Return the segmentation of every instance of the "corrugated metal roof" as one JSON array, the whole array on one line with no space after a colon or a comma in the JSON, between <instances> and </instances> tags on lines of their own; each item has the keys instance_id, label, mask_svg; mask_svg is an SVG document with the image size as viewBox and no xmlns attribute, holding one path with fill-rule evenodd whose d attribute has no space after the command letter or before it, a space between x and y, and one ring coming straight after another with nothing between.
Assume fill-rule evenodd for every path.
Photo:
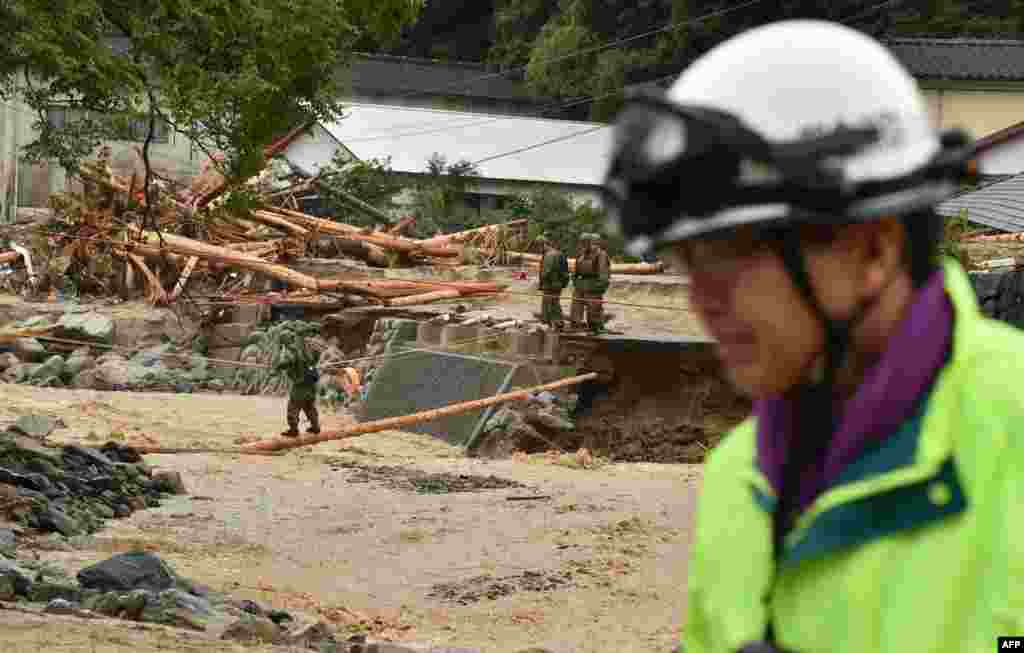
<instances>
[{"instance_id":1,"label":"corrugated metal roof","mask_svg":"<svg viewBox=\"0 0 1024 653\"><path fill-rule=\"evenodd\" d=\"M951 217L959 215L961 210L967 209L967 217L970 221L1008 232L1024 231L1024 175L1016 175L1006 180L986 186L977 190L956 196L938 205L936 209L940 215Z\"/></svg>"},{"instance_id":2,"label":"corrugated metal roof","mask_svg":"<svg viewBox=\"0 0 1024 653\"><path fill-rule=\"evenodd\" d=\"M968 38L887 38L885 43L896 58L900 60L914 76L920 79L1024 81L1024 40L1003 40Z\"/></svg>"},{"instance_id":3,"label":"corrugated metal roof","mask_svg":"<svg viewBox=\"0 0 1024 653\"><path fill-rule=\"evenodd\" d=\"M563 140L481 163L479 167L482 177L501 180L532 181L580 185L600 185L608 166L611 147L611 130L602 124L521 117L444 111L374 104L352 104L347 110L347 118L326 126L329 133L361 159L391 157L392 168L397 172L425 173L428 159L435 153L441 154L450 163L465 159L473 162L555 139Z\"/></svg>"}]
</instances>

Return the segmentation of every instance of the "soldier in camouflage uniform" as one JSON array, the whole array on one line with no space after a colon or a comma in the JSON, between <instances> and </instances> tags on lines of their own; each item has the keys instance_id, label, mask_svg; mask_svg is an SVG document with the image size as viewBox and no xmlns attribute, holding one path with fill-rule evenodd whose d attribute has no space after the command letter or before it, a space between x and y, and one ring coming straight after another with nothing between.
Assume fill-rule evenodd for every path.
<instances>
[{"instance_id":1,"label":"soldier in camouflage uniform","mask_svg":"<svg viewBox=\"0 0 1024 653\"><path fill-rule=\"evenodd\" d=\"M570 280L568 261L566 257L548 237L542 235L538 240L544 249L539 278L539 290L544 293L541 309L541 317L542 321L557 328L562 328L564 317L561 306L561 295Z\"/></svg>"},{"instance_id":2,"label":"soldier in camouflage uniform","mask_svg":"<svg viewBox=\"0 0 1024 653\"><path fill-rule=\"evenodd\" d=\"M580 237L584 244L577 260L574 276L574 300L572 305L571 320L574 325L583 326L584 312L586 315L586 326L596 333L603 329L603 296L610 283L610 259L601 245L600 235L588 233Z\"/></svg>"},{"instance_id":3,"label":"soldier in camouflage uniform","mask_svg":"<svg viewBox=\"0 0 1024 653\"><path fill-rule=\"evenodd\" d=\"M319 417L316 405L317 382L316 367L317 361L315 355L308 350L302 334L289 334L286 338L282 338L282 350L276 367L287 375L292 383L287 408L287 421L289 429L280 435L294 437L299 435L298 429L300 413L304 412L310 423L308 433L320 433Z\"/></svg>"}]
</instances>

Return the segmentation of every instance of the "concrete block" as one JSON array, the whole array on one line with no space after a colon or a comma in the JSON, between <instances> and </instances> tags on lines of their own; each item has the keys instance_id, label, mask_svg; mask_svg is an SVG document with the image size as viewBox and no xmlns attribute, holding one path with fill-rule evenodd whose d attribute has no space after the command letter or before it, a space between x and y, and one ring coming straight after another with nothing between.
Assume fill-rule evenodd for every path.
<instances>
[{"instance_id":1,"label":"concrete block","mask_svg":"<svg viewBox=\"0 0 1024 653\"><path fill-rule=\"evenodd\" d=\"M210 333L209 348L240 347L248 335L254 328L253 323L229 323L215 325Z\"/></svg>"},{"instance_id":2,"label":"concrete block","mask_svg":"<svg viewBox=\"0 0 1024 653\"><path fill-rule=\"evenodd\" d=\"M440 345L444 325L427 322L423 322L419 324L417 334L417 343L424 346L435 346Z\"/></svg>"},{"instance_id":3,"label":"concrete block","mask_svg":"<svg viewBox=\"0 0 1024 653\"><path fill-rule=\"evenodd\" d=\"M409 414L458 402L484 398L505 391L518 366L504 362L444 352L425 352L415 355L388 358L378 370L368 388L368 394L359 418L366 421ZM491 407L408 426L407 430L420 433L428 433L454 444L466 444L480 428L492 411Z\"/></svg>"}]
</instances>

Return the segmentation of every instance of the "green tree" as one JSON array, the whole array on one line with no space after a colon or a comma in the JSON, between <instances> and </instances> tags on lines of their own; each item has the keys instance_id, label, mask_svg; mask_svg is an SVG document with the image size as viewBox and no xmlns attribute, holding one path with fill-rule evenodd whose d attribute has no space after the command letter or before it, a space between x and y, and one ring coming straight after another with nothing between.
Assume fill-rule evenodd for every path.
<instances>
[{"instance_id":1,"label":"green tree","mask_svg":"<svg viewBox=\"0 0 1024 653\"><path fill-rule=\"evenodd\" d=\"M340 192L357 198L370 205L387 213L399 207L394 198L406 187L401 178L391 170L390 157L384 159L350 160L339 153L335 155L330 165L324 167L318 186L324 204L331 212L335 220L358 226L373 226L379 221L355 208L341 197Z\"/></svg>"},{"instance_id":2,"label":"green tree","mask_svg":"<svg viewBox=\"0 0 1024 653\"><path fill-rule=\"evenodd\" d=\"M226 151L225 171L230 178L244 178L257 171L264 147L277 135L309 119L331 121L340 117L343 82L338 70L347 63L355 41L368 32L385 39L416 17L421 0L60 0L2 0L0 10L5 32L0 49L0 100L22 99L37 116L38 138L25 148L29 159L55 159L71 172L101 142L131 119L147 123L146 153L157 121L162 119L204 151ZM47 109L61 105L82 116L60 127L47 120Z\"/></svg>"},{"instance_id":3,"label":"green tree","mask_svg":"<svg viewBox=\"0 0 1024 653\"><path fill-rule=\"evenodd\" d=\"M478 213L465 205L464 196L470 187L474 177L478 176L479 171L470 161L462 160L450 164L442 154L434 153L427 162L424 175L417 182L413 191L413 213L416 218L416 230L420 236L431 236L440 231L446 233L479 226L481 222Z\"/></svg>"}]
</instances>

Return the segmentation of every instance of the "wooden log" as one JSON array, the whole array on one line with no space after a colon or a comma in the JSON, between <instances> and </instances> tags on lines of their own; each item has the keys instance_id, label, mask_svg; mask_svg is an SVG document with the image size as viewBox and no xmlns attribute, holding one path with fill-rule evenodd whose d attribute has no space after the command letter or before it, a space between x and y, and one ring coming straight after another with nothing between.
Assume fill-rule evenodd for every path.
<instances>
[{"instance_id":1,"label":"wooden log","mask_svg":"<svg viewBox=\"0 0 1024 653\"><path fill-rule=\"evenodd\" d=\"M416 221L415 216L405 216L397 223L392 227L388 229L386 233L393 236L402 236L412 228Z\"/></svg>"},{"instance_id":2,"label":"wooden log","mask_svg":"<svg viewBox=\"0 0 1024 653\"><path fill-rule=\"evenodd\" d=\"M160 246L160 235L152 232L142 232L135 227L131 227L149 245L188 256L196 256L214 261L224 265L258 272L296 286L313 290L318 290L320 286L316 278L293 270L283 265L273 264L245 253L171 234L162 234L163 247Z\"/></svg>"},{"instance_id":3,"label":"wooden log","mask_svg":"<svg viewBox=\"0 0 1024 653\"><path fill-rule=\"evenodd\" d=\"M387 306L407 306L423 304L443 300L460 298L463 295L457 290L440 290L395 298L387 301Z\"/></svg>"},{"instance_id":4,"label":"wooden log","mask_svg":"<svg viewBox=\"0 0 1024 653\"><path fill-rule=\"evenodd\" d=\"M287 209L275 208L274 212L282 214L296 221L309 229L340 236L373 244L383 248L410 255L419 254L441 258L450 258L459 256L459 251L450 247L433 245L423 245L424 241L402 238L389 235L383 232L373 232L365 233L357 228L293 211Z\"/></svg>"},{"instance_id":5,"label":"wooden log","mask_svg":"<svg viewBox=\"0 0 1024 653\"><path fill-rule=\"evenodd\" d=\"M277 227L287 231L299 237L304 239L309 237L309 230L293 223L282 217L266 211L256 210L249 213L252 218L265 224Z\"/></svg>"},{"instance_id":6,"label":"wooden log","mask_svg":"<svg viewBox=\"0 0 1024 653\"><path fill-rule=\"evenodd\" d=\"M526 224L528 220L522 219L499 224L486 226L425 239L419 242L426 244L444 246L442 245L460 244L479 236Z\"/></svg>"},{"instance_id":7,"label":"wooden log","mask_svg":"<svg viewBox=\"0 0 1024 653\"><path fill-rule=\"evenodd\" d=\"M197 256L191 256L188 260L173 290L169 297L170 302L176 300L184 289L190 276L199 260Z\"/></svg>"},{"instance_id":8,"label":"wooden log","mask_svg":"<svg viewBox=\"0 0 1024 653\"><path fill-rule=\"evenodd\" d=\"M970 237L962 240L967 240L971 242L1013 242L1024 241L1024 232L1015 232L1013 233L1003 233L992 235L983 235Z\"/></svg>"},{"instance_id":9,"label":"wooden log","mask_svg":"<svg viewBox=\"0 0 1024 653\"><path fill-rule=\"evenodd\" d=\"M280 437L255 442L241 447L245 453L259 454L313 445L325 442L345 439L365 434L389 430L398 430L415 424L463 413L498 404L525 400L534 394L580 384L597 378L598 374L592 372L521 390L505 393L482 399L458 403L408 415L378 420L355 425L339 430L306 435L292 438Z\"/></svg>"},{"instance_id":10,"label":"wooden log","mask_svg":"<svg viewBox=\"0 0 1024 653\"><path fill-rule=\"evenodd\" d=\"M361 260L376 267L389 267L390 261L386 251L376 245L358 240L337 236L335 240L340 251L347 256Z\"/></svg>"},{"instance_id":11,"label":"wooden log","mask_svg":"<svg viewBox=\"0 0 1024 653\"><path fill-rule=\"evenodd\" d=\"M141 257L132 253L128 253L127 256L130 261L137 266L139 270L147 281L148 287L147 295L149 300L155 305L163 305L168 303L168 298L158 278L149 268Z\"/></svg>"}]
</instances>

